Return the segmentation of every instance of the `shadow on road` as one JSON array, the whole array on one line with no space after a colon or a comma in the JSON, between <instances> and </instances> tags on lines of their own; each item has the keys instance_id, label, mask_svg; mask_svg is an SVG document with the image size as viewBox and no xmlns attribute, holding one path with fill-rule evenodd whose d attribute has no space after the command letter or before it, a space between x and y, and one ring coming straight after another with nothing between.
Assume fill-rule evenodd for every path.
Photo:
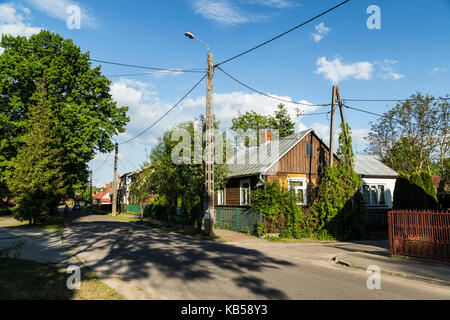
<instances>
[{"instance_id":1,"label":"shadow on road","mask_svg":"<svg viewBox=\"0 0 450 320\"><path fill-rule=\"evenodd\" d=\"M239 247L233 245L198 239L189 236L112 219L104 216L80 214L79 216L72 216L67 219L68 232L65 232L65 243L69 245L76 255L89 256L89 267L94 269L100 268L102 273L113 275L119 273L123 280L144 280L154 276L155 270L169 280L182 280L184 284L201 280L230 281L230 276L235 285L243 287L262 298L275 299L287 299L286 295L279 290L267 286L265 279L254 276L259 272L269 269L277 269L281 266L294 266L289 262L272 258L256 250Z\"/></svg>"}]
</instances>

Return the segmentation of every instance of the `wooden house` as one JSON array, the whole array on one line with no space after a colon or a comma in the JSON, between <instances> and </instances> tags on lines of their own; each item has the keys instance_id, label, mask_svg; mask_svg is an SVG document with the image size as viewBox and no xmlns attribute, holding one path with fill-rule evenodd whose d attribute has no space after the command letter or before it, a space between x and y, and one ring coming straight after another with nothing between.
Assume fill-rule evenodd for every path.
<instances>
[{"instance_id":1,"label":"wooden house","mask_svg":"<svg viewBox=\"0 0 450 320\"><path fill-rule=\"evenodd\" d=\"M302 204L308 204L308 188L317 184L318 177L322 174L325 167L329 160L329 148L311 128L280 139L273 155L266 150L271 150L275 141L270 141L270 135L264 137L269 141L264 141L260 146L242 149L229 161L230 174L226 187L215 194L215 206L242 207L249 206L251 192L263 186L264 182L278 180L284 186L295 191L302 200ZM397 173L386 166L372 156L355 156L355 170L361 177L367 204L373 206L392 207L392 199ZM334 163L338 163L338 157L333 153ZM239 158L245 160L239 162Z\"/></svg>"}]
</instances>

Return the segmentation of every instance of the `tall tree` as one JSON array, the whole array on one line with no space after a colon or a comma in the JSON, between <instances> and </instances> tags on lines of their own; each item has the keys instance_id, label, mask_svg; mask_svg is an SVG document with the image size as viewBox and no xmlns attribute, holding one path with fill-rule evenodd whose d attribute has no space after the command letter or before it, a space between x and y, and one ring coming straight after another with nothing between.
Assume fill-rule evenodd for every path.
<instances>
[{"instance_id":1,"label":"tall tree","mask_svg":"<svg viewBox=\"0 0 450 320\"><path fill-rule=\"evenodd\" d=\"M363 195L360 190L361 184L361 180L357 173L353 170L352 166L354 154L352 148L351 130L347 125L348 135L348 145L345 137L343 124L341 124L341 132L339 136L339 142L337 154L339 157L339 162L334 166L326 166L323 176L320 178L318 188L318 197L312 207L312 211L316 221L316 230L325 229L340 239L360 238L364 237L364 222L366 211Z\"/></svg>"},{"instance_id":2,"label":"tall tree","mask_svg":"<svg viewBox=\"0 0 450 320\"><path fill-rule=\"evenodd\" d=\"M399 103L376 121L371 124L371 131L368 136L369 143L368 152L377 156L392 169L410 174L425 170L432 174L433 162L439 163L441 174L445 174L444 160L449 157L450 143L450 136L448 120L448 99L441 98L437 99L430 95L423 95L417 92L404 102Z\"/></svg>"},{"instance_id":3,"label":"tall tree","mask_svg":"<svg viewBox=\"0 0 450 320\"><path fill-rule=\"evenodd\" d=\"M45 87L39 83L38 89L31 99L32 103L29 110L30 114L28 131L23 138L23 143L18 152L16 158L12 159L9 165L13 170L8 185L16 202L16 206L13 210L15 216L19 221L28 220L34 224L42 221L55 213L57 205L66 191L62 168L63 164L63 150L61 146L61 140L54 134L53 129L55 124L54 116L47 100Z\"/></svg>"},{"instance_id":4,"label":"tall tree","mask_svg":"<svg viewBox=\"0 0 450 320\"><path fill-rule=\"evenodd\" d=\"M287 110L283 104L279 104L273 116L266 116L259 114L254 111L247 112L243 114L238 117L232 119L232 125L231 129L236 130L241 129L245 131L249 130L254 130L257 132L262 129L273 130L279 130L279 138L284 137L293 134L295 131L295 123L291 119L289 115ZM259 136L258 138L258 145L259 143Z\"/></svg>"},{"instance_id":5,"label":"tall tree","mask_svg":"<svg viewBox=\"0 0 450 320\"><path fill-rule=\"evenodd\" d=\"M205 164L201 150L205 149L205 143L200 141L201 148L199 160L197 152L194 133L195 127L194 121L187 121L168 131L160 138L158 143L153 149L150 158L151 162L148 179L150 188L154 193L164 197L166 206L171 214L181 198L181 205L187 212L191 212L194 208L203 206L205 199ZM228 168L226 164L216 163L214 177L216 190L223 189L224 186ZM201 226L200 222L204 212L200 211L196 217L198 222L197 226L199 232ZM201 116L199 130L205 132L205 121ZM174 156L184 161L174 161ZM181 149L177 148L182 145L185 147Z\"/></svg>"},{"instance_id":6,"label":"tall tree","mask_svg":"<svg viewBox=\"0 0 450 320\"><path fill-rule=\"evenodd\" d=\"M74 186L85 183L88 175L87 164L94 157L96 152L110 152L114 147L110 138L123 131L128 119L126 115L127 107L117 107L110 94L110 81L101 74L100 67L92 67L89 58L89 53L85 53L69 39L64 39L59 35L45 30L28 38L3 35L0 43L4 50L0 57L0 196L7 196L9 192L6 182L11 176L13 168L10 164L23 143L23 136L27 131L28 121L31 115L30 109L31 101L37 90L36 85L43 77L47 82L47 102L54 115L55 125L53 129L55 136L59 138L64 151L63 174L69 185Z\"/></svg>"}]
</instances>

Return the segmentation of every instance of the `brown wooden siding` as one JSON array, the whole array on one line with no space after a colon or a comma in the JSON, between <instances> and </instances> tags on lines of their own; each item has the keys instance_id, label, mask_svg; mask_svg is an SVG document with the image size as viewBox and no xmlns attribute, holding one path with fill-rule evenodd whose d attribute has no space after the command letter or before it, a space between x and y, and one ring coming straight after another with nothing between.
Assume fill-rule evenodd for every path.
<instances>
[{"instance_id":1,"label":"brown wooden siding","mask_svg":"<svg viewBox=\"0 0 450 320\"><path fill-rule=\"evenodd\" d=\"M311 133L303 139L279 160L277 164L272 167L269 171L266 180L270 182L277 180L283 185L287 186L288 177L305 177L309 183L311 180L315 185L319 175L321 174L323 169L328 162L329 156L328 148L315 134ZM225 206L240 206L240 180L247 178L245 177L237 177L229 179L226 189ZM255 190L260 176L247 177L251 179L251 189ZM312 157L306 155L306 144L312 144L313 153ZM334 155L334 163L338 163L338 158ZM217 198L215 202L217 203Z\"/></svg>"}]
</instances>

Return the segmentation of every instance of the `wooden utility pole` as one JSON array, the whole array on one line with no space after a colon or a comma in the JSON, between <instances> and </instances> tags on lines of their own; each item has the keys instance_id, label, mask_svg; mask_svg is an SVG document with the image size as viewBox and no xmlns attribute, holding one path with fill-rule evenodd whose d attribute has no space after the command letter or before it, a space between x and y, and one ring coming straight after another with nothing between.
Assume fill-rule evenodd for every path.
<instances>
[{"instance_id":1,"label":"wooden utility pole","mask_svg":"<svg viewBox=\"0 0 450 320\"><path fill-rule=\"evenodd\" d=\"M206 139L205 180L206 202L206 206L205 223L207 231L211 236L214 232L215 215L214 200L214 122L213 99L213 78L214 74L213 57L212 53L208 52L207 59L207 81L206 104Z\"/></svg>"},{"instance_id":2,"label":"wooden utility pole","mask_svg":"<svg viewBox=\"0 0 450 320\"><path fill-rule=\"evenodd\" d=\"M344 126L344 134L345 140L347 145L349 145L349 140L348 127L345 119L344 110L344 106L343 101L342 101L340 92L339 87L336 86L336 97L339 105L340 111L341 120ZM351 157L349 157L350 161L350 164L353 168L353 165ZM350 152L349 148L348 151L349 152Z\"/></svg>"},{"instance_id":3,"label":"wooden utility pole","mask_svg":"<svg viewBox=\"0 0 450 320\"><path fill-rule=\"evenodd\" d=\"M112 215L115 216L117 215L117 192L118 188L117 183L117 178L118 158L118 143L116 143L115 146L115 153L114 172L114 179L112 185L113 189L112 206Z\"/></svg>"},{"instance_id":4,"label":"wooden utility pole","mask_svg":"<svg viewBox=\"0 0 450 320\"><path fill-rule=\"evenodd\" d=\"M329 165L333 167L334 143L334 115L335 111L336 91L336 86L333 86L332 90L332 94L331 113L330 134L330 139L329 158Z\"/></svg>"}]
</instances>

